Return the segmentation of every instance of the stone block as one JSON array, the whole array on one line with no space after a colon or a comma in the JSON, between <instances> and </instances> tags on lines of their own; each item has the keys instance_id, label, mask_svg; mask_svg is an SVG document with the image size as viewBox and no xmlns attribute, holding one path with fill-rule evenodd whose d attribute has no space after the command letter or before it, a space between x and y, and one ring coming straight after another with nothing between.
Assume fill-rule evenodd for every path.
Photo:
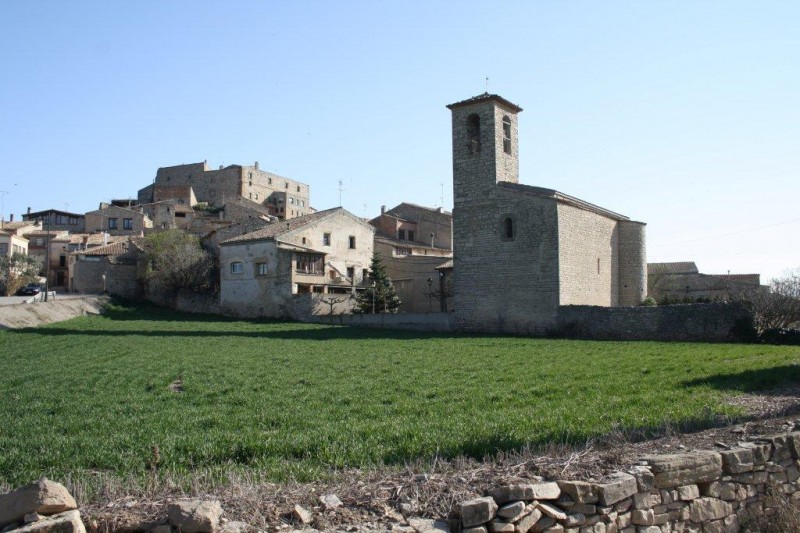
<instances>
[{"instance_id":1,"label":"stone block","mask_svg":"<svg viewBox=\"0 0 800 533\"><path fill-rule=\"evenodd\" d=\"M719 453L709 451L707 452L697 452L675 455L650 456L645 458L655 476L655 488L671 488L683 485L695 484L712 481L720 477L722 473L722 460Z\"/></svg>"},{"instance_id":2,"label":"stone block","mask_svg":"<svg viewBox=\"0 0 800 533\"><path fill-rule=\"evenodd\" d=\"M595 486L599 504L606 506L614 504L637 493L638 489L638 484L636 478L632 475L620 472L615 472L602 482Z\"/></svg>"},{"instance_id":3,"label":"stone block","mask_svg":"<svg viewBox=\"0 0 800 533\"><path fill-rule=\"evenodd\" d=\"M219 525L219 521L222 514L222 509L218 501L212 500L185 499L177 501L169 504L167 509L168 519L171 524L186 533L210 533L216 531Z\"/></svg>"},{"instance_id":4,"label":"stone block","mask_svg":"<svg viewBox=\"0 0 800 533\"><path fill-rule=\"evenodd\" d=\"M489 497L471 499L464 502L460 506L462 525L466 528L477 526L489 522L495 517L498 507L493 498Z\"/></svg>"},{"instance_id":5,"label":"stone block","mask_svg":"<svg viewBox=\"0 0 800 533\"><path fill-rule=\"evenodd\" d=\"M494 520L490 522L487 528L490 533L514 533L515 529L515 525L511 523L498 520Z\"/></svg>"},{"instance_id":6,"label":"stone block","mask_svg":"<svg viewBox=\"0 0 800 533\"><path fill-rule=\"evenodd\" d=\"M638 485L638 492L650 492L654 487L655 477L651 470L647 467L643 466L635 466L628 472L636 478Z\"/></svg>"},{"instance_id":7,"label":"stone block","mask_svg":"<svg viewBox=\"0 0 800 533\"><path fill-rule=\"evenodd\" d=\"M645 526L654 525L654 520L655 514L652 509L643 509L639 510L633 510L631 517L631 523L638 526Z\"/></svg>"},{"instance_id":8,"label":"stone block","mask_svg":"<svg viewBox=\"0 0 800 533\"><path fill-rule=\"evenodd\" d=\"M569 495L577 503L587 503L592 504L598 502L598 497L595 489L595 485L591 483L580 481L558 481L557 483L561 491Z\"/></svg>"},{"instance_id":9,"label":"stone block","mask_svg":"<svg viewBox=\"0 0 800 533\"><path fill-rule=\"evenodd\" d=\"M739 448L741 449L728 450L720 452L723 464L723 471L726 473L731 473L735 474L752 471L754 468L754 451L750 448Z\"/></svg>"},{"instance_id":10,"label":"stone block","mask_svg":"<svg viewBox=\"0 0 800 533\"><path fill-rule=\"evenodd\" d=\"M44 515L50 515L76 509L77 505L74 499L63 485L47 479L43 478L35 482L17 489L5 494L0 495L0 527L20 520L27 514L35 512Z\"/></svg>"},{"instance_id":11,"label":"stone block","mask_svg":"<svg viewBox=\"0 0 800 533\"><path fill-rule=\"evenodd\" d=\"M411 518L407 520L409 524L417 533L450 533L450 528L447 522L421 518Z\"/></svg>"},{"instance_id":12,"label":"stone block","mask_svg":"<svg viewBox=\"0 0 800 533\"><path fill-rule=\"evenodd\" d=\"M552 518L558 520L564 520L567 518L567 514L563 510L549 503L543 502L538 502L536 506L544 515Z\"/></svg>"},{"instance_id":13,"label":"stone block","mask_svg":"<svg viewBox=\"0 0 800 533\"><path fill-rule=\"evenodd\" d=\"M523 514L525 510L525 503L521 501L508 504L501 507L497 510L497 515L502 518L509 522L514 520Z\"/></svg>"},{"instance_id":14,"label":"stone block","mask_svg":"<svg viewBox=\"0 0 800 533\"><path fill-rule=\"evenodd\" d=\"M579 513L575 513L573 514L569 514L563 522L564 522L565 527L578 527L584 525L586 522L586 515Z\"/></svg>"},{"instance_id":15,"label":"stone block","mask_svg":"<svg viewBox=\"0 0 800 533\"><path fill-rule=\"evenodd\" d=\"M690 501L700 497L700 492L698 486L694 484L690 485L679 486L677 490L678 494L678 499L681 501Z\"/></svg>"},{"instance_id":16,"label":"stone block","mask_svg":"<svg viewBox=\"0 0 800 533\"><path fill-rule=\"evenodd\" d=\"M531 485L532 499L539 500L557 500L561 494L561 490L556 482L548 482Z\"/></svg>"},{"instance_id":17,"label":"stone block","mask_svg":"<svg viewBox=\"0 0 800 533\"><path fill-rule=\"evenodd\" d=\"M530 501L534 499L532 484L525 484L519 483L496 487L490 493L499 506L514 501Z\"/></svg>"},{"instance_id":18,"label":"stone block","mask_svg":"<svg viewBox=\"0 0 800 533\"><path fill-rule=\"evenodd\" d=\"M531 513L527 515L521 520L516 524L515 533L528 533L532 528L539 520L542 516L542 512L535 508Z\"/></svg>"},{"instance_id":19,"label":"stone block","mask_svg":"<svg viewBox=\"0 0 800 533\"><path fill-rule=\"evenodd\" d=\"M721 519L733 513L733 508L730 503L715 498L707 497L701 497L691 502L690 507L690 517L693 522L702 522Z\"/></svg>"},{"instance_id":20,"label":"stone block","mask_svg":"<svg viewBox=\"0 0 800 533\"><path fill-rule=\"evenodd\" d=\"M475 527L462 529L462 533L488 533L488 531L486 527L482 526L479 526Z\"/></svg>"},{"instance_id":21,"label":"stone block","mask_svg":"<svg viewBox=\"0 0 800 533\"><path fill-rule=\"evenodd\" d=\"M542 516L539 521L537 521L529 531L532 533L540 533L548 529L556 524L556 521L552 517L548 516Z\"/></svg>"},{"instance_id":22,"label":"stone block","mask_svg":"<svg viewBox=\"0 0 800 533\"><path fill-rule=\"evenodd\" d=\"M72 510L44 517L40 520L31 523L20 528L14 529L14 533L86 533L86 530L81 520L79 511L75 510Z\"/></svg>"}]
</instances>

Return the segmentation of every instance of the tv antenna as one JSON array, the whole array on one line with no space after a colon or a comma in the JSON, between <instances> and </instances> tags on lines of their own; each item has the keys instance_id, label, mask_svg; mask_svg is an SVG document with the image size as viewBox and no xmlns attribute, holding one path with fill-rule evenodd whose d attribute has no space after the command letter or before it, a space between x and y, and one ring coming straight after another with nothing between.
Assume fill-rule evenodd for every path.
<instances>
[{"instance_id":1,"label":"tv antenna","mask_svg":"<svg viewBox=\"0 0 800 533\"><path fill-rule=\"evenodd\" d=\"M342 207L342 192L344 191L343 182L340 178L338 181L339 202L339 207Z\"/></svg>"}]
</instances>

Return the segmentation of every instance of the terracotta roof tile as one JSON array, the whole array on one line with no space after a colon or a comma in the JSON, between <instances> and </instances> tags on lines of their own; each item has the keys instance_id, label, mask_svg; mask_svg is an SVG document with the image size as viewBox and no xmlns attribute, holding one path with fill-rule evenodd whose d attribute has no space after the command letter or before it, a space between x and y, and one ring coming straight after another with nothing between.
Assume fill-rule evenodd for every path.
<instances>
[{"instance_id":1,"label":"terracotta roof tile","mask_svg":"<svg viewBox=\"0 0 800 533\"><path fill-rule=\"evenodd\" d=\"M694 262L666 262L664 263L648 263L647 265L648 275L671 274L680 274L699 273L699 270Z\"/></svg>"},{"instance_id":2,"label":"terracotta roof tile","mask_svg":"<svg viewBox=\"0 0 800 533\"><path fill-rule=\"evenodd\" d=\"M262 240L270 240L282 234L311 224L338 210L345 210L340 207L330 209L321 211L311 214L283 221L272 222L262 228L246 234L226 240L220 243L222 245L231 244L239 242Z\"/></svg>"}]
</instances>

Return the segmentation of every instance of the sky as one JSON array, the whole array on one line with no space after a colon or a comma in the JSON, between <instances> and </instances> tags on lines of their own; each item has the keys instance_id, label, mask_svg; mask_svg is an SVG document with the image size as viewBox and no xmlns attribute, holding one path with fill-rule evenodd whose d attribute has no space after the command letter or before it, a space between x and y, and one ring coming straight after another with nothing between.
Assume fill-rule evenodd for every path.
<instances>
[{"instance_id":1,"label":"sky","mask_svg":"<svg viewBox=\"0 0 800 533\"><path fill-rule=\"evenodd\" d=\"M311 185L311 205L319 210L340 205L365 218L403 201L452 209L451 123L446 105L489 91L521 106L519 137L521 183L551 188L647 223L647 261L695 261L702 273L761 273L763 283L800 263L800 2L674 1L369 2L349 1L166 1L108 2L4 0L0 5L0 196L4 216L52 208L84 213L113 198L136 197L137 190L152 182L159 167L207 160L210 167L258 162L262 169Z\"/></svg>"}]
</instances>

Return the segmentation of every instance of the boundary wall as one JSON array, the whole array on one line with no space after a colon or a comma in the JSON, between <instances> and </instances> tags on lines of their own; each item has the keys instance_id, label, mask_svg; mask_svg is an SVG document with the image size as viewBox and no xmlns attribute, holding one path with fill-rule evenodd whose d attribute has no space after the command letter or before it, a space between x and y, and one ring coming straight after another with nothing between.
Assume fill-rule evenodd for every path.
<instances>
[{"instance_id":1,"label":"boundary wall","mask_svg":"<svg viewBox=\"0 0 800 533\"><path fill-rule=\"evenodd\" d=\"M566 481L511 484L495 487L487 497L473 499L460 504L461 532L483 532L640 533L684 532L689 533L731 533L740 531L751 515L774 514L782 499L797 504L800 500L800 431L756 438L739 443L737 448L721 451L698 451L681 454L646 456L627 471L613 472L600 482Z\"/></svg>"}]
</instances>

